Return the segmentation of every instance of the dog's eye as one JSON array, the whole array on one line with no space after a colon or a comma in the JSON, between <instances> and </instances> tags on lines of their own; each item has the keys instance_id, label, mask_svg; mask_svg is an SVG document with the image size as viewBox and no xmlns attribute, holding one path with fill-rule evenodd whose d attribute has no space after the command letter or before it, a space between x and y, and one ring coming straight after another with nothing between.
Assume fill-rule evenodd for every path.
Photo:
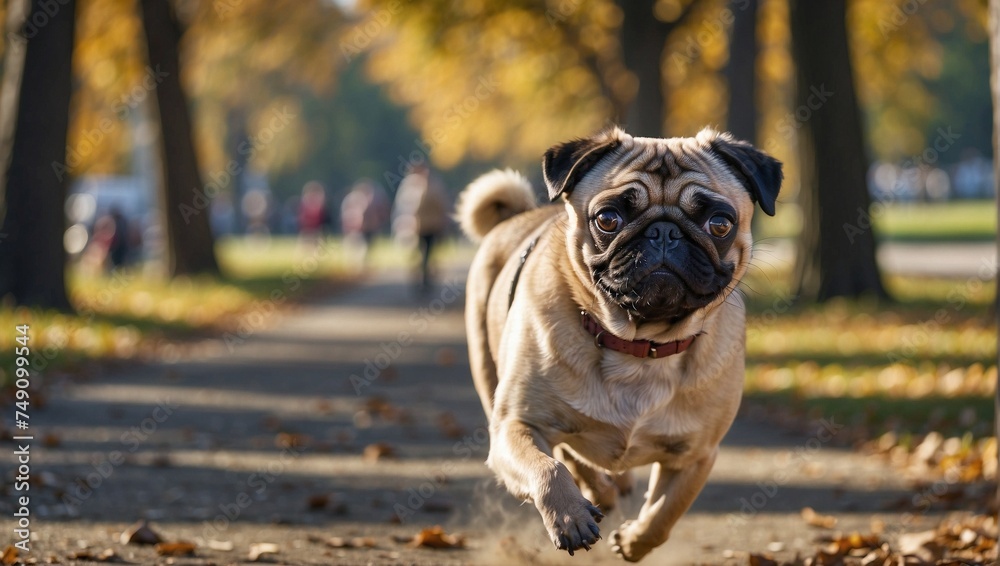
<instances>
[{"instance_id":1,"label":"dog's eye","mask_svg":"<svg viewBox=\"0 0 1000 566\"><path fill-rule=\"evenodd\" d=\"M726 237L732 229L733 225L731 221L724 216L716 215L709 219L705 227L708 232L715 237L720 238Z\"/></svg>"},{"instance_id":2,"label":"dog's eye","mask_svg":"<svg viewBox=\"0 0 1000 566\"><path fill-rule=\"evenodd\" d=\"M619 213L611 209L599 211L595 218L595 225L602 231L608 233L612 233L618 230L622 222L622 219Z\"/></svg>"}]
</instances>

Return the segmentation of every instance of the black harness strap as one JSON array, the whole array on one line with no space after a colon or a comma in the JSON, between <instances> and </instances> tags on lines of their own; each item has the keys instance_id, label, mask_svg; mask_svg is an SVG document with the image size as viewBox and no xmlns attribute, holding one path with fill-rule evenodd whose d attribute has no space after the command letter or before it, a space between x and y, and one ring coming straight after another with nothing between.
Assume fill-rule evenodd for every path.
<instances>
[{"instance_id":1,"label":"black harness strap","mask_svg":"<svg viewBox=\"0 0 1000 566\"><path fill-rule=\"evenodd\" d=\"M539 238L537 237L532 239L527 247L520 255L520 261L511 282L508 299L508 310L512 304L519 279L529 254L532 252Z\"/></svg>"}]
</instances>

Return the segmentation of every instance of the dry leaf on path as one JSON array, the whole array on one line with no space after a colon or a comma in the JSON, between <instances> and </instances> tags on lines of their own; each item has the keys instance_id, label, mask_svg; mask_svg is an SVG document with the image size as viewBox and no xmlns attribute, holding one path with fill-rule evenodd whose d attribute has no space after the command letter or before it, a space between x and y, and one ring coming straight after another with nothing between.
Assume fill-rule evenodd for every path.
<instances>
[{"instance_id":1,"label":"dry leaf on path","mask_svg":"<svg viewBox=\"0 0 1000 566\"><path fill-rule=\"evenodd\" d=\"M932 543L938 534L933 530L914 533L906 533L899 536L898 543L898 550L901 554L909 556L915 556L925 561L933 561L933 553L930 549L925 547L928 543Z\"/></svg>"},{"instance_id":2,"label":"dry leaf on path","mask_svg":"<svg viewBox=\"0 0 1000 566\"><path fill-rule=\"evenodd\" d=\"M437 419L437 425L442 435L450 439L460 439L466 434L466 430L459 423L456 417L450 412L440 413Z\"/></svg>"},{"instance_id":3,"label":"dry leaf on path","mask_svg":"<svg viewBox=\"0 0 1000 566\"><path fill-rule=\"evenodd\" d=\"M322 493L324 494L316 494L309 497L307 501L307 508L312 511L321 510L325 508L329 502L330 498L329 494Z\"/></svg>"},{"instance_id":4,"label":"dry leaf on path","mask_svg":"<svg viewBox=\"0 0 1000 566\"><path fill-rule=\"evenodd\" d=\"M162 537L154 530L149 525L148 521L142 520L121 533L120 538L121 544L154 545L163 542Z\"/></svg>"},{"instance_id":5,"label":"dry leaf on path","mask_svg":"<svg viewBox=\"0 0 1000 566\"><path fill-rule=\"evenodd\" d=\"M363 454L363 461L370 463L374 463L382 459L395 458L395 449L389 444L382 442L378 442L365 447Z\"/></svg>"},{"instance_id":6,"label":"dry leaf on path","mask_svg":"<svg viewBox=\"0 0 1000 566\"><path fill-rule=\"evenodd\" d=\"M465 537L458 535L448 535L440 525L434 525L436 526L424 529L414 537L409 544L414 547L419 547L439 549L444 549L463 548L465 544Z\"/></svg>"},{"instance_id":7,"label":"dry leaf on path","mask_svg":"<svg viewBox=\"0 0 1000 566\"><path fill-rule=\"evenodd\" d=\"M377 544L375 539L371 537L333 537L325 538L317 536L309 536L308 539L311 542L324 545L331 548L341 549L362 548L375 548Z\"/></svg>"},{"instance_id":8,"label":"dry leaf on path","mask_svg":"<svg viewBox=\"0 0 1000 566\"><path fill-rule=\"evenodd\" d=\"M834 516L826 515L822 515L818 513L811 507L804 507L801 511L802 518L811 526L828 529L832 529L836 524L837 520Z\"/></svg>"},{"instance_id":9,"label":"dry leaf on path","mask_svg":"<svg viewBox=\"0 0 1000 566\"><path fill-rule=\"evenodd\" d=\"M4 550L1 558L3 566L10 566L14 564L18 561L18 549L12 545L8 545Z\"/></svg>"},{"instance_id":10,"label":"dry leaf on path","mask_svg":"<svg viewBox=\"0 0 1000 566\"><path fill-rule=\"evenodd\" d=\"M208 548L212 550L228 552L233 550L234 544L230 541L209 540L205 543Z\"/></svg>"},{"instance_id":11,"label":"dry leaf on path","mask_svg":"<svg viewBox=\"0 0 1000 566\"><path fill-rule=\"evenodd\" d=\"M121 560L112 548L108 548L96 554L88 549L78 551L71 553L67 556L70 560L86 560L96 562L119 562Z\"/></svg>"},{"instance_id":12,"label":"dry leaf on path","mask_svg":"<svg viewBox=\"0 0 1000 566\"><path fill-rule=\"evenodd\" d=\"M307 435L296 433L287 433L283 432L276 435L275 440L276 447L281 448L301 448L311 444L311 438Z\"/></svg>"},{"instance_id":13,"label":"dry leaf on path","mask_svg":"<svg viewBox=\"0 0 1000 566\"><path fill-rule=\"evenodd\" d=\"M179 541L175 542L164 542L156 545L155 549L158 555L171 557L184 556L190 556L195 554L196 545L192 543L184 541Z\"/></svg>"},{"instance_id":14,"label":"dry leaf on path","mask_svg":"<svg viewBox=\"0 0 1000 566\"><path fill-rule=\"evenodd\" d=\"M255 543L250 546L248 558L250 562L258 562L266 559L266 555L276 554L279 552L279 548L277 544L269 543Z\"/></svg>"}]
</instances>

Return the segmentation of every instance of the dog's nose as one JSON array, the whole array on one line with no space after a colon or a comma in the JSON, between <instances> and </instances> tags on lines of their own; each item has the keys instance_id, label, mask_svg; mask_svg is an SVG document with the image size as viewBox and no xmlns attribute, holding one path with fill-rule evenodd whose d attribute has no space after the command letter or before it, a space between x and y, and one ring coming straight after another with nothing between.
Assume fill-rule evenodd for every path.
<instances>
[{"instance_id":1,"label":"dog's nose","mask_svg":"<svg viewBox=\"0 0 1000 566\"><path fill-rule=\"evenodd\" d=\"M644 233L645 237L651 240L662 240L665 245L669 248L675 247L679 242L683 235L680 229L675 223L667 221L659 221L651 224L647 227Z\"/></svg>"}]
</instances>

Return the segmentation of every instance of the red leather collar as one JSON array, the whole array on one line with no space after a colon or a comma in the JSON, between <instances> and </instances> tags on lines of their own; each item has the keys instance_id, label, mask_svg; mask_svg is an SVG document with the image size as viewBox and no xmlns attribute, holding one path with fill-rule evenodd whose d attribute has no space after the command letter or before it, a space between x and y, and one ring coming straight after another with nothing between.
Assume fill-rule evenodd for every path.
<instances>
[{"instance_id":1,"label":"red leather collar","mask_svg":"<svg viewBox=\"0 0 1000 566\"><path fill-rule=\"evenodd\" d=\"M649 358L658 359L681 353L691 346L697 335L681 340L664 343L658 343L646 340L636 340L632 341L619 338L609 333L592 317L585 311L581 311L581 319L584 329L595 338L594 342L596 346L609 349L641 358Z\"/></svg>"}]
</instances>

